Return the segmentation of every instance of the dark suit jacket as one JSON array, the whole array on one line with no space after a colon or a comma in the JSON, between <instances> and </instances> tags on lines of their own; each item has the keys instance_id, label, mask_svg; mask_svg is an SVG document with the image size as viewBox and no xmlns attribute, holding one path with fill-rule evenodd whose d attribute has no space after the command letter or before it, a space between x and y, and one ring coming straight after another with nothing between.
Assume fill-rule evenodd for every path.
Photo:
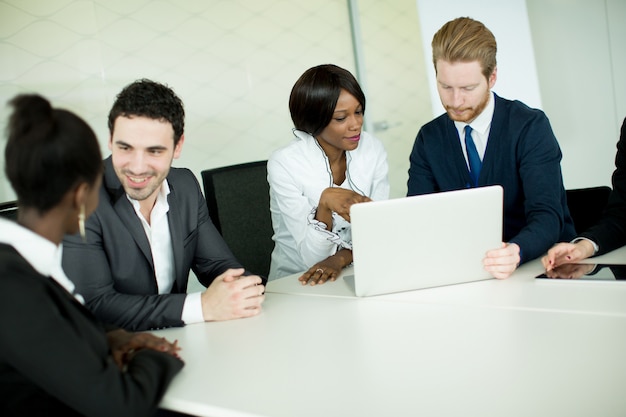
<instances>
[{"instance_id":1,"label":"dark suit jacket","mask_svg":"<svg viewBox=\"0 0 626 417\"><path fill-rule=\"evenodd\" d=\"M93 315L52 279L41 275L9 245L0 244L0 315L2 322L0 329L0 415L7 416L143 416L152 415L169 382L184 364L168 354L147 350L138 352L131 361L126 372L121 372L111 358L105 332Z\"/></svg>"},{"instance_id":2,"label":"dark suit jacket","mask_svg":"<svg viewBox=\"0 0 626 417\"><path fill-rule=\"evenodd\" d=\"M86 222L86 244L77 236L69 236L64 240L63 257L63 267L67 275L75 284L78 292L85 297L87 305L101 321L132 330L141 330L184 325L181 316L186 293L189 274L191 268L205 287L228 268L242 268L210 220L206 203L195 176L188 169L172 168L167 178L170 188L168 218L174 256L175 281L170 294L159 295L150 245L140 220L137 215L114 171L110 157L104 161L104 177L99 197L99 206Z\"/></svg>"},{"instance_id":3,"label":"dark suit jacket","mask_svg":"<svg viewBox=\"0 0 626 417\"><path fill-rule=\"evenodd\" d=\"M594 269L594 271L588 275L595 275L599 273L603 268L609 267L613 275L615 276L616 280L626 280L626 265L615 265L613 264L609 266L604 264L598 264Z\"/></svg>"},{"instance_id":4,"label":"dark suit jacket","mask_svg":"<svg viewBox=\"0 0 626 417\"><path fill-rule=\"evenodd\" d=\"M626 120L625 118L621 128L620 137L617 146L617 152L615 161L616 169L612 176L612 191L601 221L580 236L589 238L598 244L599 248L597 255L599 255L609 252L626 244Z\"/></svg>"},{"instance_id":5,"label":"dark suit jacket","mask_svg":"<svg viewBox=\"0 0 626 417\"><path fill-rule=\"evenodd\" d=\"M504 190L504 241L518 244L521 249L521 261L525 262L544 254L555 242L571 240L576 235L567 204L560 165L561 151L546 116L542 111L530 108L518 101L511 101L495 96L495 107L478 186L501 185ZM408 195L414 195L470 188L470 177L454 122L445 113L422 127L418 134L411 154L408 185ZM471 245L471 237L458 236L467 239Z\"/></svg>"}]
</instances>

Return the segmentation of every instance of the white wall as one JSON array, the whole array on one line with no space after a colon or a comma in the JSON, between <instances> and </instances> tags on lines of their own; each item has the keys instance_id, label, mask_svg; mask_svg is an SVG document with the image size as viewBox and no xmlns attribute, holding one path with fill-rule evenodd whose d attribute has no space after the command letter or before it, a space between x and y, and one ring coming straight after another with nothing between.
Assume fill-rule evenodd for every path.
<instances>
[{"instance_id":1,"label":"white wall","mask_svg":"<svg viewBox=\"0 0 626 417\"><path fill-rule=\"evenodd\" d=\"M615 148L621 123L626 115L626 56L624 52L626 48L626 3L622 0L570 0L566 3L559 0L527 0L544 108L549 117L563 152L562 166L566 188L577 188L605 184L610 185L610 176L614 168Z\"/></svg>"},{"instance_id":2,"label":"white wall","mask_svg":"<svg viewBox=\"0 0 626 417\"><path fill-rule=\"evenodd\" d=\"M9 113L4 104L17 93L37 92L52 100L53 105L70 109L86 119L97 134L104 154L108 155L106 117L116 95L124 86L139 78L150 78L170 85L186 104L186 138L181 157L174 165L189 167L199 178L201 170L237 163L267 159L272 151L292 140L292 124L288 109L288 98L294 82L309 67L324 63L334 63L354 72L349 16L345 0L201 0L45 0L0 0L0 114L0 124L4 124ZM4 177L3 156L0 160L0 201L12 200L15 195ZM0 149L4 149L4 133L1 133Z\"/></svg>"},{"instance_id":3,"label":"white wall","mask_svg":"<svg viewBox=\"0 0 626 417\"><path fill-rule=\"evenodd\" d=\"M150 77L168 83L183 97L188 113L185 149L176 165L189 167L199 176L201 169L266 158L271 151L292 139L287 100L292 84L307 67L330 61L354 71L346 0L207 0L203 1L181 0L50 0L46 1L0 0L0 129L7 117L6 101L19 92L35 91L50 97L54 104L76 111L96 130L106 155L106 115L117 91L138 77ZM610 183L619 125L626 113L626 0L416 0L359 0L368 76L368 117L391 126L388 130L376 132L389 150L393 197L405 193L409 151L420 126L443 111L436 92L429 45L435 31L448 20L465 14L485 22L499 40L499 76L494 90L504 97L520 99L547 112L564 153L563 166L566 188ZM0 202L15 197L4 176L3 158L0 158ZM0 136L0 149L4 148L4 132Z\"/></svg>"},{"instance_id":4,"label":"white wall","mask_svg":"<svg viewBox=\"0 0 626 417\"><path fill-rule=\"evenodd\" d=\"M288 98L292 85L302 72L314 64L333 63L355 72L347 0L202 0L48 0L44 1L0 0L0 104L21 92L39 92L52 100L54 105L69 108L87 120L99 137L104 155L108 154L106 116L115 95L125 85L138 78L147 77L169 84L182 97L186 110L186 139L182 155L175 165L188 167L199 177L202 169L268 158L270 152L293 139L288 108ZM367 120L390 127L374 131L387 148L392 197L405 196L409 153L417 131L430 117L425 70L414 0L383 2L376 0L357 0L359 4L367 82ZM0 201L14 199L14 194L4 176L0 157ZM0 113L0 124L5 120L8 112Z\"/></svg>"},{"instance_id":5,"label":"white wall","mask_svg":"<svg viewBox=\"0 0 626 417\"><path fill-rule=\"evenodd\" d=\"M388 2L377 0L358 0L362 43L367 102L365 117L373 126L373 132L384 144L388 158L390 188L390 197L394 198L406 196L408 175L409 157L416 135L420 127L431 119L431 102L428 90L427 65L420 50L422 44L415 0L395 0Z\"/></svg>"},{"instance_id":6,"label":"white wall","mask_svg":"<svg viewBox=\"0 0 626 417\"><path fill-rule=\"evenodd\" d=\"M621 123L626 115L626 75L626 55L624 51L626 47L626 1L622 0L609 0L605 2L607 6L606 10L608 25L608 35L610 46L610 57L612 69L612 79L614 87L614 94L617 122Z\"/></svg>"}]
</instances>

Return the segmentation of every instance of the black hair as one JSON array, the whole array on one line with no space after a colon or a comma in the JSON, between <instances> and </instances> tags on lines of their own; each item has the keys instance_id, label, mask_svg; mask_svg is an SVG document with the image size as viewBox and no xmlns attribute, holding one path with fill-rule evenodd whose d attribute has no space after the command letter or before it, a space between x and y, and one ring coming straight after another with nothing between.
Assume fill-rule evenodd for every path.
<instances>
[{"instance_id":1,"label":"black hair","mask_svg":"<svg viewBox=\"0 0 626 417\"><path fill-rule=\"evenodd\" d=\"M309 69L302 74L293 87L290 95L289 106L292 120L296 129L304 131L314 136L318 136L331 121L341 90L345 90L356 98L360 104L364 113L366 103L364 94L357 81L349 71L332 64L324 64Z\"/></svg>"},{"instance_id":2,"label":"black hair","mask_svg":"<svg viewBox=\"0 0 626 417\"><path fill-rule=\"evenodd\" d=\"M140 79L128 85L117 95L116 100L111 109L108 118L108 127L112 136L113 132L115 120L120 116L125 117L140 116L162 121L167 121L172 125L174 132L174 145L177 145L184 132L184 119L185 115L182 100L176 95L172 89L165 85L148 79Z\"/></svg>"},{"instance_id":3,"label":"black hair","mask_svg":"<svg viewBox=\"0 0 626 417\"><path fill-rule=\"evenodd\" d=\"M44 213L59 203L67 192L81 182L93 184L102 172L102 157L96 135L86 122L70 111L52 108L48 100L38 95L18 95L9 102L14 109L7 126L8 141L5 150L5 168L6 174L16 194L20 206L36 208L40 213Z\"/></svg>"}]
</instances>

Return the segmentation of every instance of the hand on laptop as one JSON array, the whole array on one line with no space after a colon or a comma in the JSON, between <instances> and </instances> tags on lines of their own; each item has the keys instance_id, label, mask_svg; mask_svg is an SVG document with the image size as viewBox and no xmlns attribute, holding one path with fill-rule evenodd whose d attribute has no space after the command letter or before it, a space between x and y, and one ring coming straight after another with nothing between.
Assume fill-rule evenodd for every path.
<instances>
[{"instance_id":1,"label":"hand on laptop","mask_svg":"<svg viewBox=\"0 0 626 417\"><path fill-rule=\"evenodd\" d=\"M503 243L501 248L495 249L488 251L483 261L484 269L492 274L495 278L502 279L508 278L516 269L520 262L520 249L518 245L514 243Z\"/></svg>"},{"instance_id":2,"label":"hand on laptop","mask_svg":"<svg viewBox=\"0 0 626 417\"><path fill-rule=\"evenodd\" d=\"M341 249L338 252L322 261L315 264L301 276L297 279L304 285L310 285L312 286L322 284L328 281L335 281L343 268L351 263L352 263L352 251L348 249Z\"/></svg>"}]
</instances>

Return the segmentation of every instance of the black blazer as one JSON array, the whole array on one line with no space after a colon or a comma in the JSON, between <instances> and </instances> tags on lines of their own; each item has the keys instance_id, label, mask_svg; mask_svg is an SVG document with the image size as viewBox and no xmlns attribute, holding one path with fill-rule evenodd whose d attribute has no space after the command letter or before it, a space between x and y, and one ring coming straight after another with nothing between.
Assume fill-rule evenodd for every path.
<instances>
[{"instance_id":1,"label":"black blazer","mask_svg":"<svg viewBox=\"0 0 626 417\"><path fill-rule=\"evenodd\" d=\"M69 236L64 240L63 257L63 267L67 275L75 284L78 292L85 298L87 305L101 321L132 330L141 330L185 325L181 319L190 269L204 286L208 286L219 275L230 268L242 268L241 263L237 261L210 219L205 199L195 176L188 169L172 168L167 178L170 188L168 218L174 255L175 280L171 293L159 295L150 245L140 220L114 171L110 157L104 161L104 177L99 197L99 206L86 222L86 243L78 236Z\"/></svg>"},{"instance_id":2,"label":"black blazer","mask_svg":"<svg viewBox=\"0 0 626 417\"><path fill-rule=\"evenodd\" d=\"M617 146L617 152L615 162L616 168L612 176L612 189L607 206L599 223L580 235L592 240L598 244L599 248L597 255L600 255L626 245L626 120L625 118L621 128L620 136Z\"/></svg>"},{"instance_id":3,"label":"black blazer","mask_svg":"<svg viewBox=\"0 0 626 417\"><path fill-rule=\"evenodd\" d=\"M165 353L146 350L138 352L131 361L126 372L121 372L110 356L105 332L93 315L52 279L41 275L11 246L0 243L0 315L2 322L0 329L0 416L106 416L145 416L153 414L168 384L183 365L181 361Z\"/></svg>"}]
</instances>

